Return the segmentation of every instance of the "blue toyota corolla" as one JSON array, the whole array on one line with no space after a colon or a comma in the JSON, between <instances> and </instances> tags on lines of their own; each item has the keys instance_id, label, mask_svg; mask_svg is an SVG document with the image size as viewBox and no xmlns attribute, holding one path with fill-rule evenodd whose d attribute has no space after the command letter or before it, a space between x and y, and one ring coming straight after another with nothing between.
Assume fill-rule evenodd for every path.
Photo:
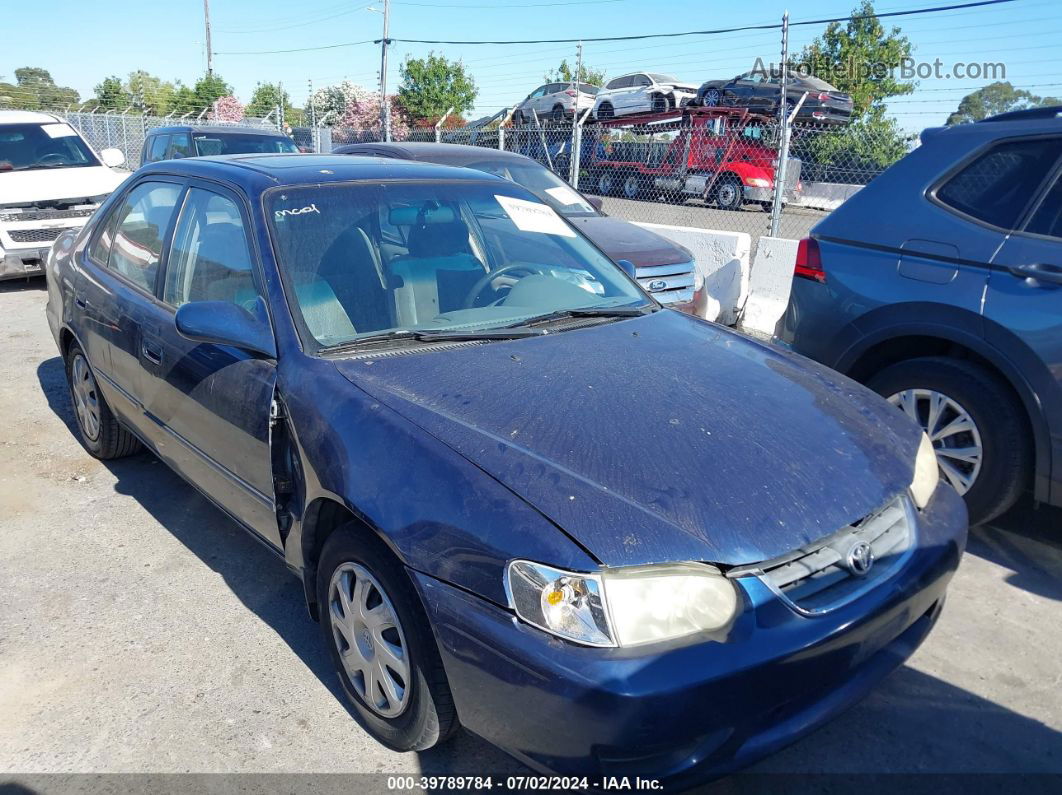
<instances>
[{"instance_id":1,"label":"blue toyota corolla","mask_svg":"<svg viewBox=\"0 0 1062 795\"><path fill-rule=\"evenodd\" d=\"M539 770L589 777L635 774L690 783L727 772L792 741L850 705L911 654L933 626L966 542L966 513L954 490L939 480L933 448L917 426L881 398L833 371L661 306L565 220L518 185L469 169L338 156L261 155L164 161L136 171L80 231L58 239L48 263L48 319L65 361L80 437L90 454L106 460L149 448L273 551L299 576L344 689L366 730L393 750L427 749L462 725Z\"/></svg>"}]
</instances>

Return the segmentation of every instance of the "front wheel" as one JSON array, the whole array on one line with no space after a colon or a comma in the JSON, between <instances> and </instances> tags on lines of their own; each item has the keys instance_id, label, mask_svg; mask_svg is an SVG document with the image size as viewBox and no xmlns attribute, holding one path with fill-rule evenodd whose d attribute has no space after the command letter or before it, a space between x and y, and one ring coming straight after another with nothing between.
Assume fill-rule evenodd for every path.
<instances>
[{"instance_id":1,"label":"front wheel","mask_svg":"<svg viewBox=\"0 0 1062 795\"><path fill-rule=\"evenodd\" d=\"M607 102L603 102L598 108L595 113L595 118L598 120L606 120L614 118L615 115L613 106Z\"/></svg>"},{"instance_id":2,"label":"front wheel","mask_svg":"<svg viewBox=\"0 0 1062 795\"><path fill-rule=\"evenodd\" d=\"M365 729L382 744L396 751L421 751L438 745L451 735L458 724L450 690L435 641L423 609L404 568L379 540L351 525L336 530L326 541L317 569L317 591L321 631L345 693Z\"/></svg>"},{"instance_id":3,"label":"front wheel","mask_svg":"<svg viewBox=\"0 0 1062 795\"><path fill-rule=\"evenodd\" d=\"M625 198L630 199L635 199L646 198L643 194L644 188L642 179L638 175L632 174L623 179L622 192Z\"/></svg>"},{"instance_id":4,"label":"front wheel","mask_svg":"<svg viewBox=\"0 0 1062 795\"><path fill-rule=\"evenodd\" d=\"M889 366L869 379L866 384L918 423L928 435L933 445L942 478L951 484L966 501L971 525L982 524L1003 513L1015 502L1030 480L1032 454L1030 436L1023 417L1023 410L1015 395L998 377L969 361L947 357L925 357L905 361Z\"/></svg>"},{"instance_id":5,"label":"front wheel","mask_svg":"<svg viewBox=\"0 0 1062 795\"><path fill-rule=\"evenodd\" d=\"M723 176L716 184L714 191L715 202L718 208L722 210L740 210L743 203L743 194L740 182L734 176Z\"/></svg>"},{"instance_id":6,"label":"front wheel","mask_svg":"<svg viewBox=\"0 0 1062 795\"><path fill-rule=\"evenodd\" d=\"M612 169L605 169L598 175L597 184L598 193L604 195L611 195L615 193L617 181L613 173Z\"/></svg>"}]
</instances>

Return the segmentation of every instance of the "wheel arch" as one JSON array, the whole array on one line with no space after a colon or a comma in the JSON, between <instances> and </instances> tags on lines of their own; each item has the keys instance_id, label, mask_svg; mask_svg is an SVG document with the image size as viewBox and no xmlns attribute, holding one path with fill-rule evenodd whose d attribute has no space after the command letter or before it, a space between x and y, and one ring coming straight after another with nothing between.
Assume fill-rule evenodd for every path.
<instances>
[{"instance_id":1,"label":"wheel arch","mask_svg":"<svg viewBox=\"0 0 1062 795\"><path fill-rule=\"evenodd\" d=\"M957 328L927 324L911 324L879 328L845 351L834 365L835 369L862 383L875 373L891 365L907 360L932 356L946 356L974 363L996 376L1017 399L1023 409L1022 418L1032 438L1034 450L1034 497L1040 501L1049 501L1051 459L1050 436L1039 397L1021 372L1010 363L1007 358L977 335Z\"/></svg>"}]
</instances>

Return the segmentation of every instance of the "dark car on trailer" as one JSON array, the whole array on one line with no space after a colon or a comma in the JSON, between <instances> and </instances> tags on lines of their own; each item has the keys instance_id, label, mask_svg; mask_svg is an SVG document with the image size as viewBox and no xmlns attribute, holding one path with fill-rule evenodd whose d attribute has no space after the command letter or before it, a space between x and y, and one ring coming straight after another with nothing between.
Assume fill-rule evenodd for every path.
<instances>
[{"instance_id":1,"label":"dark car on trailer","mask_svg":"<svg viewBox=\"0 0 1062 795\"><path fill-rule=\"evenodd\" d=\"M764 113L778 115L782 95L781 76L764 70L746 73L729 80L708 80L699 87L696 98L689 104L707 107L745 107ZM851 120L853 103L850 95L840 91L825 81L813 76L789 75L786 84L786 105L790 112L799 105L795 120L823 124L844 124Z\"/></svg>"},{"instance_id":2,"label":"dark car on trailer","mask_svg":"<svg viewBox=\"0 0 1062 795\"><path fill-rule=\"evenodd\" d=\"M975 123L923 131L920 145L818 223L800 244L788 310L776 330L779 341L869 385L925 427L935 447L943 474L966 499L972 522L986 522L1006 510L1028 489L1038 501L1062 506L1062 107L1013 112Z\"/></svg>"},{"instance_id":3,"label":"dark car on trailer","mask_svg":"<svg viewBox=\"0 0 1062 795\"><path fill-rule=\"evenodd\" d=\"M700 317L706 316L708 298L703 279L689 250L647 229L604 214L600 198L585 196L536 160L521 154L467 145L408 142L404 143L371 143L344 145L336 148L333 153L395 158L472 168L511 180L531 191L572 223L615 262L627 261L633 264L638 283L664 305Z\"/></svg>"},{"instance_id":4,"label":"dark car on trailer","mask_svg":"<svg viewBox=\"0 0 1062 795\"><path fill-rule=\"evenodd\" d=\"M146 446L276 554L300 579L345 694L364 729L393 750L426 750L463 725L536 768L586 778L573 785L600 789L605 775L636 775L692 783L749 762L796 739L851 705L913 652L937 620L966 539L964 504L939 475L923 431L876 395L820 365L660 306L561 216L517 184L469 169L351 156L274 155L172 160L141 168L78 233L60 237L49 260L47 318L66 366L79 436L91 455L111 460ZM474 238L473 253L452 253L449 239Z\"/></svg>"}]
</instances>

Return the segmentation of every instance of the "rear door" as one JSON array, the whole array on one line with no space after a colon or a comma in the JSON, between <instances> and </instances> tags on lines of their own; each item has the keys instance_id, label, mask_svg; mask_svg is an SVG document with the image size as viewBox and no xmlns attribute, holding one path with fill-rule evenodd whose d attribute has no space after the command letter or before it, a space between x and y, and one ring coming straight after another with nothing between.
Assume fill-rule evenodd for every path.
<instances>
[{"instance_id":1,"label":"rear door","mask_svg":"<svg viewBox=\"0 0 1062 795\"><path fill-rule=\"evenodd\" d=\"M217 185L192 183L185 197L173 234L160 291L162 301L154 304L144 321L144 336L149 342L142 363L146 377L144 401L147 414L162 432L158 445L160 455L239 521L279 548L281 544L274 508L270 443L270 410L276 378L276 363L229 346L188 341L176 331L175 312L181 305L198 301L223 301L255 313L261 290L246 208L238 196Z\"/></svg>"},{"instance_id":2,"label":"rear door","mask_svg":"<svg viewBox=\"0 0 1062 795\"><path fill-rule=\"evenodd\" d=\"M986 337L1018 367L1037 394L1049 428L1053 464L1050 469L1054 484L1050 491L1052 502L1062 503L1062 354L1062 174L1057 166L1054 175L1018 230L1007 239L993 260L985 301ZM1049 171L1050 161L1045 159L1044 169Z\"/></svg>"},{"instance_id":3,"label":"rear door","mask_svg":"<svg viewBox=\"0 0 1062 795\"><path fill-rule=\"evenodd\" d=\"M155 290L165 241L172 226L176 205L183 188L181 180L153 176L130 187L95 234L95 238L80 256L80 274L74 302L82 320L78 330L80 340L110 406L141 434L152 440L151 426L144 418L142 407L141 351L144 341L142 332L145 315L155 302Z\"/></svg>"}]
</instances>

